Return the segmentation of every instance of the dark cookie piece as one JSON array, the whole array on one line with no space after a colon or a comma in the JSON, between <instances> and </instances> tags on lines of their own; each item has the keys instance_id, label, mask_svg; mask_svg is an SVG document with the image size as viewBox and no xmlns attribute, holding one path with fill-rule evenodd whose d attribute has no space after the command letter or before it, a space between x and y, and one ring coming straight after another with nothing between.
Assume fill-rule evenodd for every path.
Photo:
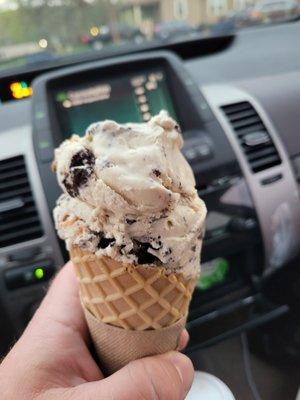
<instances>
[{"instance_id":1,"label":"dark cookie piece","mask_svg":"<svg viewBox=\"0 0 300 400\"><path fill-rule=\"evenodd\" d=\"M133 249L129 252L132 254L136 255L136 256L138 260L138 264L151 264L156 263L161 261L156 257L148 252L148 249L152 247L150 243L144 243L133 239Z\"/></svg>"},{"instance_id":2,"label":"dark cookie piece","mask_svg":"<svg viewBox=\"0 0 300 400\"><path fill-rule=\"evenodd\" d=\"M98 248L104 249L108 247L108 246L112 246L115 242L115 239L113 238L107 238L105 237L103 232L93 232L95 231L91 232L96 236L99 237Z\"/></svg>"},{"instance_id":3,"label":"dark cookie piece","mask_svg":"<svg viewBox=\"0 0 300 400\"><path fill-rule=\"evenodd\" d=\"M71 197L76 197L79 193L79 188L86 184L89 178L94 172L95 156L91 151L87 149L83 149L77 153L73 156L70 165L70 172L66 178L64 179L63 183L67 191Z\"/></svg>"},{"instance_id":4,"label":"dark cookie piece","mask_svg":"<svg viewBox=\"0 0 300 400\"><path fill-rule=\"evenodd\" d=\"M106 249L106 247L111 246L112 246L115 244L116 240L115 238L107 238L105 237L103 232L99 232L91 231L92 234L99 238L98 246L97 244L98 249Z\"/></svg>"},{"instance_id":5,"label":"dark cookie piece","mask_svg":"<svg viewBox=\"0 0 300 400\"><path fill-rule=\"evenodd\" d=\"M178 132L181 133L181 129L179 125L175 125L174 129Z\"/></svg>"},{"instance_id":6,"label":"dark cookie piece","mask_svg":"<svg viewBox=\"0 0 300 400\"><path fill-rule=\"evenodd\" d=\"M172 253L172 249L170 248L166 249L164 252L164 256L168 256Z\"/></svg>"},{"instance_id":7,"label":"dark cookie piece","mask_svg":"<svg viewBox=\"0 0 300 400\"><path fill-rule=\"evenodd\" d=\"M114 166L114 163L109 160L104 160L106 161L102 161L102 163L100 167L100 170L107 169L105 168L110 168Z\"/></svg>"},{"instance_id":8,"label":"dark cookie piece","mask_svg":"<svg viewBox=\"0 0 300 400\"><path fill-rule=\"evenodd\" d=\"M162 248L162 241L160 239L156 238L154 238L150 237L149 240L151 240L150 242L152 249L157 250Z\"/></svg>"},{"instance_id":9,"label":"dark cookie piece","mask_svg":"<svg viewBox=\"0 0 300 400\"><path fill-rule=\"evenodd\" d=\"M134 219L126 218L125 221L127 224L131 225L137 221Z\"/></svg>"},{"instance_id":10,"label":"dark cookie piece","mask_svg":"<svg viewBox=\"0 0 300 400\"><path fill-rule=\"evenodd\" d=\"M76 197L78 195L78 191L77 193L73 188L73 185L68 182L68 179L69 175L62 181L64 182L62 182L68 194L72 197Z\"/></svg>"},{"instance_id":11,"label":"dark cookie piece","mask_svg":"<svg viewBox=\"0 0 300 400\"><path fill-rule=\"evenodd\" d=\"M94 135L100 128L99 123L96 123L94 124L88 128L87 133L87 134Z\"/></svg>"},{"instance_id":12,"label":"dark cookie piece","mask_svg":"<svg viewBox=\"0 0 300 400\"><path fill-rule=\"evenodd\" d=\"M109 246L113 245L115 243L115 239L113 238L108 238L102 237L99 241L98 247L102 249L104 249L108 247Z\"/></svg>"},{"instance_id":13,"label":"dark cookie piece","mask_svg":"<svg viewBox=\"0 0 300 400\"><path fill-rule=\"evenodd\" d=\"M159 177L161 174L161 172L157 169L153 169L152 172L156 177Z\"/></svg>"},{"instance_id":14,"label":"dark cookie piece","mask_svg":"<svg viewBox=\"0 0 300 400\"><path fill-rule=\"evenodd\" d=\"M202 240L204 237L205 233L205 229L201 229L200 233L197 238L197 239Z\"/></svg>"}]
</instances>

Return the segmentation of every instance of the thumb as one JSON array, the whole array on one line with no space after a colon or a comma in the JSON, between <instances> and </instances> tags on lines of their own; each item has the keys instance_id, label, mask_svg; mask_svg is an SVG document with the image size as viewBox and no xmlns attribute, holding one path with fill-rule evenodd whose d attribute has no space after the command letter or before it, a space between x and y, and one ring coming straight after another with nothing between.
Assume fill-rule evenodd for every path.
<instances>
[{"instance_id":1,"label":"thumb","mask_svg":"<svg viewBox=\"0 0 300 400\"><path fill-rule=\"evenodd\" d=\"M192 363L188 357L178 352L173 351L162 355L149 357L134 361L109 377L101 381L86 383L72 389L71 399L75 400L84 399L105 400L111 399L126 400L138 399L149 400L180 400L184 399L193 381L194 371Z\"/></svg>"}]
</instances>

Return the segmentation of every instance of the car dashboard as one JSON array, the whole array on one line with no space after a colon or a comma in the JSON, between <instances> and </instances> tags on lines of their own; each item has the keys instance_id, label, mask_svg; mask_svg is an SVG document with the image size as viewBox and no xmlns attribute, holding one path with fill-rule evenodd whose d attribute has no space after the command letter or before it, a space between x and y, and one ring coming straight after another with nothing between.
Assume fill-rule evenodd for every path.
<instances>
[{"instance_id":1,"label":"car dashboard","mask_svg":"<svg viewBox=\"0 0 300 400\"><path fill-rule=\"evenodd\" d=\"M275 271L283 268L299 256L300 232L300 208L298 180L300 176L300 143L297 138L299 122L298 104L300 93L299 72L292 72L272 77L261 77L214 83L200 82L195 61L183 60L175 52L159 50L129 55L57 69L38 76L33 83L33 98L3 104L0 108L0 274L0 318L7 321L1 338L2 354L8 349L12 341L21 334L44 295L47 283L68 258L62 242L58 239L53 225L52 210L60 191L51 168L54 147L74 132L84 134L84 128L96 119L112 118L124 123L129 114L131 121L142 122L161 109L166 109L180 124L185 143L183 151L195 174L197 191L208 207L208 214L202 257L202 273L193 297L188 324L191 337L189 351L215 343L240 331L258 326L287 312L289 305L269 299L262 289L264 280ZM198 58L199 68L203 59Z\"/></svg>"}]
</instances>

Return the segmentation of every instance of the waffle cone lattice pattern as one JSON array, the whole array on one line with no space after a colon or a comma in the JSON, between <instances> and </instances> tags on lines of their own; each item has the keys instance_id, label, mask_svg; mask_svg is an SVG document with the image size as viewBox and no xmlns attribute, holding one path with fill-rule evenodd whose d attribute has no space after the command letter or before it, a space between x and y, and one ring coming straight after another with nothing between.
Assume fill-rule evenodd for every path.
<instances>
[{"instance_id":1,"label":"waffle cone lattice pattern","mask_svg":"<svg viewBox=\"0 0 300 400\"><path fill-rule=\"evenodd\" d=\"M196 279L186 280L182 274L165 274L163 268L136 266L117 262L107 257L98 257L93 254L85 252L78 248L73 248L70 252L71 258L75 266L77 276L79 281L81 300L84 306L99 320L105 323L131 330L140 330L157 329L174 324L187 314L190 301L195 285Z\"/></svg>"}]
</instances>

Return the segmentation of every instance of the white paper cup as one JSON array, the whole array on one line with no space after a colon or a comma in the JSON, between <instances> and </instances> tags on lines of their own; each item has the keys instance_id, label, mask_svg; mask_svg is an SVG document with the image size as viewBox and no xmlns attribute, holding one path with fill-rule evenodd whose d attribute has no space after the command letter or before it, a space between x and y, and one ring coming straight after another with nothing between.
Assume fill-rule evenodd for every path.
<instances>
[{"instance_id":1,"label":"white paper cup","mask_svg":"<svg viewBox=\"0 0 300 400\"><path fill-rule=\"evenodd\" d=\"M195 375L193 383L191 388L185 400L235 400L234 396L226 384L216 377L210 374L205 372L195 371Z\"/></svg>"}]
</instances>

